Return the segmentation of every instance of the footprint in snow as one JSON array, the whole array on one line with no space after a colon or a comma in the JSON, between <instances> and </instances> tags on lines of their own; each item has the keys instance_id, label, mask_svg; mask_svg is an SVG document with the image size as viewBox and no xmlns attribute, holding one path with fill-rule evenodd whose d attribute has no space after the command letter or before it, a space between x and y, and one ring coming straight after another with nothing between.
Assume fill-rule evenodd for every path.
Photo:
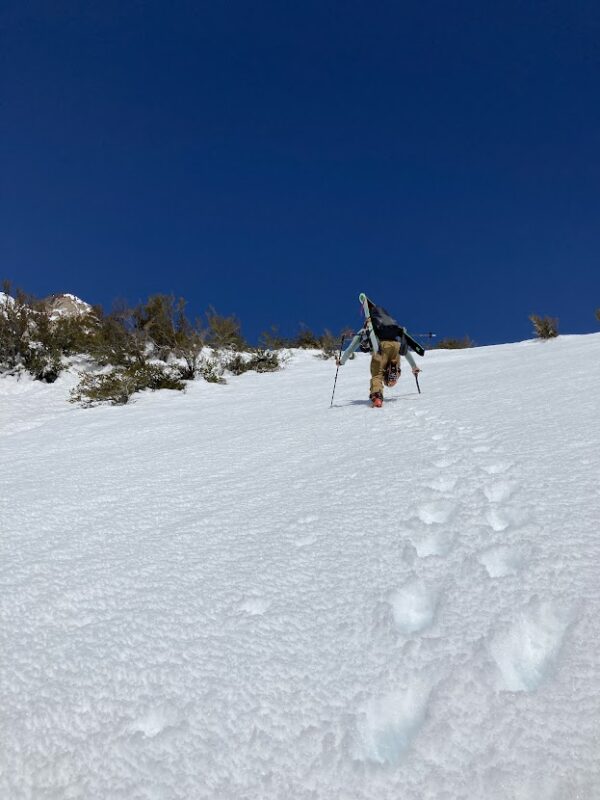
<instances>
[{"instance_id":1,"label":"footprint in snow","mask_svg":"<svg viewBox=\"0 0 600 800\"><path fill-rule=\"evenodd\" d=\"M247 598L240 603L238 607L240 611L250 616L262 616L269 608L272 602L262 597L256 596Z\"/></svg>"},{"instance_id":2,"label":"footprint in snow","mask_svg":"<svg viewBox=\"0 0 600 800\"><path fill-rule=\"evenodd\" d=\"M419 579L413 579L396 591L390 594L388 599L396 628L402 633L407 634L417 633L427 628L433 623L437 607L438 599L437 593L428 589L426 585Z\"/></svg>"},{"instance_id":3,"label":"footprint in snow","mask_svg":"<svg viewBox=\"0 0 600 800\"><path fill-rule=\"evenodd\" d=\"M493 507L486 512L485 517L487 524L496 532L502 532L512 525L521 525L527 521L529 514L527 509L500 509Z\"/></svg>"},{"instance_id":4,"label":"footprint in snow","mask_svg":"<svg viewBox=\"0 0 600 800\"><path fill-rule=\"evenodd\" d=\"M315 523L319 519L317 515L309 515L298 518L296 525L301 526L309 525Z\"/></svg>"},{"instance_id":5,"label":"footprint in snow","mask_svg":"<svg viewBox=\"0 0 600 800\"><path fill-rule=\"evenodd\" d=\"M440 492L451 492L454 488L458 479L456 475L444 475L435 478L430 482L426 484L427 487Z\"/></svg>"},{"instance_id":6,"label":"footprint in snow","mask_svg":"<svg viewBox=\"0 0 600 800\"><path fill-rule=\"evenodd\" d=\"M496 482L489 484L482 489L488 501L496 503L501 503L510 498L516 489L516 485L514 482L504 481L496 481Z\"/></svg>"},{"instance_id":7,"label":"footprint in snow","mask_svg":"<svg viewBox=\"0 0 600 800\"><path fill-rule=\"evenodd\" d=\"M308 534L310 535L298 538L294 543L297 548L301 548L313 545L317 541L316 536Z\"/></svg>"},{"instance_id":8,"label":"footprint in snow","mask_svg":"<svg viewBox=\"0 0 600 800\"><path fill-rule=\"evenodd\" d=\"M549 601L541 601L535 596L527 606L516 617L510 626L492 636L489 643L489 651L498 669L499 677L499 688L515 692L536 690L547 677L558 656L567 629L573 618L572 613Z\"/></svg>"},{"instance_id":9,"label":"footprint in snow","mask_svg":"<svg viewBox=\"0 0 600 800\"><path fill-rule=\"evenodd\" d=\"M361 760L374 762L383 766L394 766L398 764L416 736L426 716L431 687L424 683L418 681L406 688L392 691L380 696L373 697L363 704L359 710L357 725L357 733L354 756Z\"/></svg>"},{"instance_id":10,"label":"footprint in snow","mask_svg":"<svg viewBox=\"0 0 600 800\"><path fill-rule=\"evenodd\" d=\"M457 463L458 458L450 457L445 457L432 462L436 468L446 468L451 466Z\"/></svg>"},{"instance_id":11,"label":"footprint in snow","mask_svg":"<svg viewBox=\"0 0 600 800\"><path fill-rule=\"evenodd\" d=\"M178 712L174 709L164 705L152 708L129 724L127 729L131 733L140 733L147 738L154 738L168 728L176 727L180 723Z\"/></svg>"},{"instance_id":12,"label":"footprint in snow","mask_svg":"<svg viewBox=\"0 0 600 800\"><path fill-rule=\"evenodd\" d=\"M486 569L490 577L495 578L518 574L524 566L525 558L523 551L521 549L504 545L500 545L491 547L481 552L478 556L478 560Z\"/></svg>"},{"instance_id":13,"label":"footprint in snow","mask_svg":"<svg viewBox=\"0 0 600 800\"><path fill-rule=\"evenodd\" d=\"M497 463L486 465L482 465L481 469L488 474L491 475L501 474L509 470L513 465L511 462L497 462Z\"/></svg>"},{"instance_id":14,"label":"footprint in snow","mask_svg":"<svg viewBox=\"0 0 600 800\"><path fill-rule=\"evenodd\" d=\"M501 532L507 529L510 524L510 519L500 511L492 507L486 514L486 520L490 527L496 532Z\"/></svg>"},{"instance_id":15,"label":"footprint in snow","mask_svg":"<svg viewBox=\"0 0 600 800\"><path fill-rule=\"evenodd\" d=\"M447 522L454 513L456 509L454 503L446 500L437 500L425 504L419 507L417 511L418 518L427 525L443 523Z\"/></svg>"},{"instance_id":16,"label":"footprint in snow","mask_svg":"<svg viewBox=\"0 0 600 800\"><path fill-rule=\"evenodd\" d=\"M437 556L444 557L449 554L454 544L455 535L449 531L433 529L420 536L416 533L411 535L411 542L419 558L425 558L429 556Z\"/></svg>"},{"instance_id":17,"label":"footprint in snow","mask_svg":"<svg viewBox=\"0 0 600 800\"><path fill-rule=\"evenodd\" d=\"M317 538L314 533L306 531L306 527L312 525L318 521L318 515L306 515L308 516L301 517L294 523L290 524L290 530L295 531L301 534L294 543L299 548L309 546L315 543Z\"/></svg>"}]
</instances>

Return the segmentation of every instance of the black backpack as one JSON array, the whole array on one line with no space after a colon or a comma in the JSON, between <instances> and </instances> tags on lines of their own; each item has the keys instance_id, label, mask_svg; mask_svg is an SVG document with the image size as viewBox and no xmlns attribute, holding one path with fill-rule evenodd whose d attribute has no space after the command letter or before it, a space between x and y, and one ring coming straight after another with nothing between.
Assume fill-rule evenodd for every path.
<instances>
[{"instance_id":1,"label":"black backpack","mask_svg":"<svg viewBox=\"0 0 600 800\"><path fill-rule=\"evenodd\" d=\"M379 340L384 340L393 341L402 336L404 330L390 314L384 309L375 305L370 301L368 301L371 320L376 335Z\"/></svg>"}]
</instances>

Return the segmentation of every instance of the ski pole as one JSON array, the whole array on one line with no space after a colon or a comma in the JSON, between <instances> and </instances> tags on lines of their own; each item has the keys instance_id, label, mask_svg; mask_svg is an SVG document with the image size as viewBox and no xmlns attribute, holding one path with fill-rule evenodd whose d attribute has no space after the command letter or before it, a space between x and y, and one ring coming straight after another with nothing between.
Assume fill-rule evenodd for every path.
<instances>
[{"instance_id":1,"label":"ski pole","mask_svg":"<svg viewBox=\"0 0 600 800\"><path fill-rule=\"evenodd\" d=\"M330 409L333 405L333 402L337 381L339 369L340 365L339 362L341 358L343 345L345 339L345 335L342 335L340 345L340 350L336 372L333 389L330 406Z\"/></svg>"},{"instance_id":2,"label":"ski pole","mask_svg":"<svg viewBox=\"0 0 600 800\"><path fill-rule=\"evenodd\" d=\"M420 386L419 385L418 374L415 374L415 378L418 390L418 393L421 394Z\"/></svg>"}]
</instances>

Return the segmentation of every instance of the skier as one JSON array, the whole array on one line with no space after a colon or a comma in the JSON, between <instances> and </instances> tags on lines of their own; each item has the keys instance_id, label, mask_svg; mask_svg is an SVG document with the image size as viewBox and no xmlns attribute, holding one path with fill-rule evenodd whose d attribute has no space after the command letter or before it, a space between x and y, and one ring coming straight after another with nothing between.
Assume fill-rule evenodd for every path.
<instances>
[{"instance_id":1,"label":"skier","mask_svg":"<svg viewBox=\"0 0 600 800\"><path fill-rule=\"evenodd\" d=\"M350 356L359 348L364 352L372 352L370 369L371 377L369 398L373 407L381 407L383 403L383 386L391 387L396 385L401 373L401 355L405 356L411 367L413 373L416 377L421 371L415 362L410 350L410 343L418 345L407 333L405 329L394 320L385 309L378 307L365 297L364 304L366 317L364 326L355 334L348 347L336 361L338 366L344 365ZM375 350L372 333L379 347Z\"/></svg>"}]
</instances>

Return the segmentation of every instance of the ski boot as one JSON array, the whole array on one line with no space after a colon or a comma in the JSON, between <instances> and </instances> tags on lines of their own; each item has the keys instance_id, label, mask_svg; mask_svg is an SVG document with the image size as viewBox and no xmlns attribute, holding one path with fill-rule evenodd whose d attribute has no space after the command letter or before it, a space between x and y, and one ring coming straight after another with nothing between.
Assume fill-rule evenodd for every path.
<instances>
[{"instance_id":1,"label":"ski boot","mask_svg":"<svg viewBox=\"0 0 600 800\"><path fill-rule=\"evenodd\" d=\"M398 381L401 372L399 364L392 362L386 367L384 374L384 383L386 387L391 387L395 386Z\"/></svg>"},{"instance_id":2,"label":"ski boot","mask_svg":"<svg viewBox=\"0 0 600 800\"><path fill-rule=\"evenodd\" d=\"M383 403L383 396L381 392L375 392L370 395L370 399L373 407L377 407L378 408L382 407Z\"/></svg>"}]
</instances>

